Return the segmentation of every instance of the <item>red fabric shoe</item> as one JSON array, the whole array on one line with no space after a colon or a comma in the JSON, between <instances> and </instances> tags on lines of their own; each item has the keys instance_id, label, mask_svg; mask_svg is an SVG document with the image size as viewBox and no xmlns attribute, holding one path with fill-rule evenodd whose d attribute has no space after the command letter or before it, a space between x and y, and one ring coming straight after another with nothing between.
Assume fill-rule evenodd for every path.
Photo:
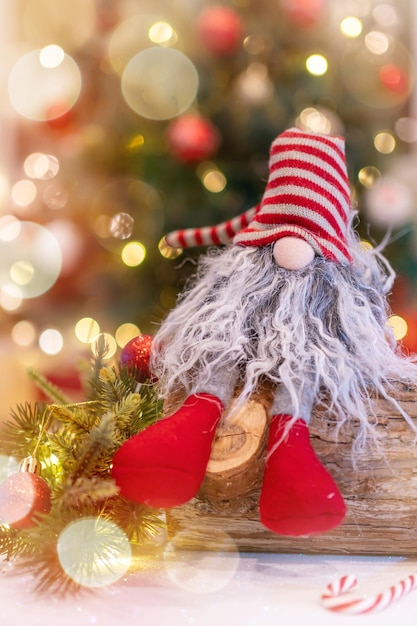
<instances>
[{"instance_id":1,"label":"red fabric shoe","mask_svg":"<svg viewBox=\"0 0 417 626\"><path fill-rule=\"evenodd\" d=\"M301 419L297 419L282 441L280 441L289 422L293 417L286 415L277 415L272 418L268 446L268 454L260 499L260 519L265 526L276 533L289 536L297 536L315 534L327 531L341 523L346 513L345 503L334 480L318 459L310 443L307 424Z\"/></svg>"},{"instance_id":2,"label":"red fabric shoe","mask_svg":"<svg viewBox=\"0 0 417 626\"><path fill-rule=\"evenodd\" d=\"M176 413L153 424L124 443L115 454L113 461L112 475L120 489L121 496L157 508L170 508L184 503L195 496L203 480L209 459L217 425L223 412L222 402L214 396L207 394L190 395Z\"/></svg>"}]
</instances>

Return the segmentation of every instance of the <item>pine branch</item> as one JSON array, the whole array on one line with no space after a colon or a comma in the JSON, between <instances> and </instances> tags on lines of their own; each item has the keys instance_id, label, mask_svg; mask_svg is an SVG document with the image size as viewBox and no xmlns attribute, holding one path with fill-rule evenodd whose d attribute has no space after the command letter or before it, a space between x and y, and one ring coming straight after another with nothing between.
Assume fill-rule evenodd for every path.
<instances>
[{"instance_id":1,"label":"pine branch","mask_svg":"<svg viewBox=\"0 0 417 626\"><path fill-rule=\"evenodd\" d=\"M113 480L109 478L102 478L95 476L88 478L82 476L73 481L68 482L62 485L61 493L56 496L55 500L57 507L78 507L81 511L86 506L96 505L104 502L111 498L115 497L118 493L118 488Z\"/></svg>"},{"instance_id":2,"label":"pine branch","mask_svg":"<svg viewBox=\"0 0 417 626\"><path fill-rule=\"evenodd\" d=\"M49 399L58 404L62 404L63 405L72 403L71 402L70 398L60 390L57 386L52 383L44 376L39 372L33 368L28 369L28 375L31 380L35 382L38 387L45 395Z\"/></svg>"}]
</instances>

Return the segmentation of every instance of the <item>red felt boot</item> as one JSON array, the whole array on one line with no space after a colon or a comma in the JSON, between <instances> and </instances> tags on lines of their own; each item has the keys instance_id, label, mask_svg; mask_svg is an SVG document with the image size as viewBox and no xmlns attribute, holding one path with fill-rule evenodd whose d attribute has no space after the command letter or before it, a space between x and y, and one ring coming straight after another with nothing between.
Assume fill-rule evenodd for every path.
<instances>
[{"instance_id":1,"label":"red felt boot","mask_svg":"<svg viewBox=\"0 0 417 626\"><path fill-rule=\"evenodd\" d=\"M332 477L320 462L310 444L308 428L304 420L298 418L280 443L281 438L289 421L294 419L287 415L275 415L271 421L267 458L260 502L260 518L262 523L271 530L282 535L293 536L307 535L324 532L340 524L345 516L346 508L344 501Z\"/></svg>"},{"instance_id":2,"label":"red felt boot","mask_svg":"<svg viewBox=\"0 0 417 626\"><path fill-rule=\"evenodd\" d=\"M210 455L215 432L223 410L223 405L219 399L209 394L198 394L190 396L176 413L155 423L123 444L114 456L112 474L120 490L121 495L132 500L158 508L168 508L183 504L195 496L203 480Z\"/></svg>"}]
</instances>

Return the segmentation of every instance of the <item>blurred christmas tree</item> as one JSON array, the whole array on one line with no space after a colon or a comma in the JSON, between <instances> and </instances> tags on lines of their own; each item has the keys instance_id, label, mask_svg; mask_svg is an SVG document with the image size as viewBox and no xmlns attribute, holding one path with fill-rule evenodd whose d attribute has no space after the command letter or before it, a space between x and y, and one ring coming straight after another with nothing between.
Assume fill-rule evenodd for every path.
<instances>
[{"instance_id":1,"label":"blurred christmas tree","mask_svg":"<svg viewBox=\"0 0 417 626\"><path fill-rule=\"evenodd\" d=\"M101 330L114 351L140 331L148 333L174 303L177 291L194 269L194 263L166 258L170 252L157 247L162 235L173 228L215 224L244 211L259 200L266 182L269 144L279 132L293 125L322 132L345 135L354 199L363 218L360 227L362 237L380 240L389 225L404 235L388 246L386 253L401 276L393 298L393 309L409 321L408 345L415 349L417 250L414 232L416 189L414 172L417 120L413 116L414 61L411 49L414 19L412 0L238 0L214 3L197 0L62 0L21 0L12 8L3 3L3 89L1 120L5 141L0 176L1 207L0 226L0 315L5 339L10 337L14 353L44 369L62 370ZM187 251L186 259L196 259L201 250Z\"/></svg>"}]
</instances>

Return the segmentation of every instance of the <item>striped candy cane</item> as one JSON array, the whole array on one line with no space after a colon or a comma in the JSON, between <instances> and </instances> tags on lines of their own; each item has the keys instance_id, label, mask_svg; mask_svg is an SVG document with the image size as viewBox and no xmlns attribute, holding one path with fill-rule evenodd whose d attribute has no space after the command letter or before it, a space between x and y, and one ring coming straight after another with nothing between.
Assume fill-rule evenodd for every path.
<instances>
[{"instance_id":1,"label":"striped candy cane","mask_svg":"<svg viewBox=\"0 0 417 626\"><path fill-rule=\"evenodd\" d=\"M348 614L365 614L378 611L387 607L417 587L417 575L412 574L395 585L393 585L383 592L369 597L363 597L347 599L339 598L357 585L357 578L351 575L342 577L340 580L330 583L327 587L321 598L323 604L326 609L336 612Z\"/></svg>"}]
</instances>

